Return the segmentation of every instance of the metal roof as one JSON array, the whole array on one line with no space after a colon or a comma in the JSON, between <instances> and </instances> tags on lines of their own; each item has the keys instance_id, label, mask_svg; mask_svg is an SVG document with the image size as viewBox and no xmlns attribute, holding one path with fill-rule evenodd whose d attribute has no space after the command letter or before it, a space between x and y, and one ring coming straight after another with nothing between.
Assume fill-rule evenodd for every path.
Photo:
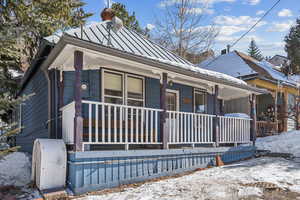
<instances>
[{"instance_id":1,"label":"metal roof","mask_svg":"<svg viewBox=\"0 0 300 200\"><path fill-rule=\"evenodd\" d=\"M151 58L159 60L164 60L177 63L184 64L192 65L193 64L163 47L146 38L146 37L132 30L123 27L117 32L109 29L111 21L105 21L103 22L95 23L91 25L83 27L81 33L81 28L72 29L65 32L65 33L77 38L81 39L106 46L124 51L129 53ZM61 35L55 35L44 38L53 43L57 43Z\"/></svg>"},{"instance_id":2,"label":"metal roof","mask_svg":"<svg viewBox=\"0 0 300 200\"><path fill-rule=\"evenodd\" d=\"M80 28L73 29L44 38L40 47L39 50L43 49L43 44L52 49L51 51L45 60L38 57L38 61L42 62L45 67L51 63L59 53L66 43L74 43L75 45L84 46L84 48L97 49L97 51L105 50L105 52L109 52L128 59L131 58L137 61L145 63L169 70L184 74L188 74L192 76L213 82L220 83L243 89L254 91L259 93L263 93L265 92L257 88L254 88L248 85L244 81L226 74L204 69L196 66L183 58L182 58L169 50L157 44L136 32L123 27L117 32L111 30L107 27L110 21L105 21L103 22L95 23L91 25ZM22 82L22 90L36 67L37 63L34 61L28 69Z\"/></svg>"}]
</instances>

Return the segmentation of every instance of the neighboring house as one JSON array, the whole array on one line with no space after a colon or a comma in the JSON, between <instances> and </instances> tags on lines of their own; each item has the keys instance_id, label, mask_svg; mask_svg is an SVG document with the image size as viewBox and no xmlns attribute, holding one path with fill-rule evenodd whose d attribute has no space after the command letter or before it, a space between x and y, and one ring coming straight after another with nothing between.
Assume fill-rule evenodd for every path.
<instances>
[{"instance_id":1,"label":"neighboring house","mask_svg":"<svg viewBox=\"0 0 300 200\"><path fill-rule=\"evenodd\" d=\"M289 59L287 57L280 55L276 55L274 56L268 60L269 62L275 66L280 68L287 65L289 63Z\"/></svg>"},{"instance_id":2,"label":"neighboring house","mask_svg":"<svg viewBox=\"0 0 300 200\"><path fill-rule=\"evenodd\" d=\"M210 59L203 62L199 65L204 69L208 69L230 75L245 81L249 84L257 87L267 89L271 94L264 94L257 96L257 117L258 135L262 135L271 133L275 133L295 129L295 121L286 117L289 111L289 107L293 107L294 96L298 94L298 85L296 81L286 76L282 73L276 70L273 65L266 61L262 61L260 62L247 55L237 51L234 51L227 54L221 55L214 59ZM227 112L235 112L243 108L243 112L250 114L250 109L246 106L239 107L242 105L248 104L248 100L246 98L238 100L234 100L226 105L224 109Z\"/></svg>"},{"instance_id":3,"label":"neighboring house","mask_svg":"<svg viewBox=\"0 0 300 200\"><path fill-rule=\"evenodd\" d=\"M242 80L220 73L199 68L141 35L124 27L117 31L111 30L112 21L105 21L79 29L72 29L61 35L48 37L43 40L35 60L25 75L19 95L35 93L22 107L21 123L24 128L16 139L17 145L21 145L24 151L31 151L34 138L54 138L63 139L68 147L68 186L77 193L146 179L179 172L213 163L215 155L220 154L225 162L241 159L253 155L253 146L236 147L237 144L248 143L255 140L255 128L249 117L227 116L222 105L234 99L254 97L266 91L248 85ZM252 106L252 118L255 119L255 106ZM204 148L187 149L182 147L200 147Z\"/></svg>"}]
</instances>

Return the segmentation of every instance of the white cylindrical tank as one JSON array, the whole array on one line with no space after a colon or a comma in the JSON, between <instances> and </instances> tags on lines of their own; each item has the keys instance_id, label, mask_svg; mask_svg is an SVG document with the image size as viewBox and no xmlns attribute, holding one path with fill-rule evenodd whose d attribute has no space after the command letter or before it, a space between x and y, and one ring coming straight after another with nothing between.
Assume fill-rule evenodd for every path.
<instances>
[{"instance_id":1,"label":"white cylindrical tank","mask_svg":"<svg viewBox=\"0 0 300 200\"><path fill-rule=\"evenodd\" d=\"M32 179L36 184L37 187L41 190L52 189L56 189L65 187L66 179L66 173L67 157L66 146L63 140L55 139L36 139L34 143L32 161Z\"/></svg>"}]
</instances>

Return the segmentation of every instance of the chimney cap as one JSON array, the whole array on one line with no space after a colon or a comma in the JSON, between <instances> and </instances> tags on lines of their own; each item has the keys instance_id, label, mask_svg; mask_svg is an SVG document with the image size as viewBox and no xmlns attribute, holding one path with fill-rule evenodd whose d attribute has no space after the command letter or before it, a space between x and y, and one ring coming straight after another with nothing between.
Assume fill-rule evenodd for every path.
<instances>
[{"instance_id":1,"label":"chimney cap","mask_svg":"<svg viewBox=\"0 0 300 200\"><path fill-rule=\"evenodd\" d=\"M113 20L112 19L115 15L114 11L112 10L114 9L108 8L104 8L102 12L101 13L101 17L103 21L109 20Z\"/></svg>"}]
</instances>

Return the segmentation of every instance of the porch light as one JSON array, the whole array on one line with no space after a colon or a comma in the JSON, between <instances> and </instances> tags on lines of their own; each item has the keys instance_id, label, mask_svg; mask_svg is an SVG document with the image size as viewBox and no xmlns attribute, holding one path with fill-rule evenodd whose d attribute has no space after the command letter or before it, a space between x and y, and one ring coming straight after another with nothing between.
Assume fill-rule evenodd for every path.
<instances>
[{"instance_id":1,"label":"porch light","mask_svg":"<svg viewBox=\"0 0 300 200\"><path fill-rule=\"evenodd\" d=\"M82 84L81 87L82 90L87 90L87 84Z\"/></svg>"},{"instance_id":2,"label":"porch light","mask_svg":"<svg viewBox=\"0 0 300 200\"><path fill-rule=\"evenodd\" d=\"M172 87L173 85L173 81L171 79L168 83L168 85Z\"/></svg>"}]
</instances>

